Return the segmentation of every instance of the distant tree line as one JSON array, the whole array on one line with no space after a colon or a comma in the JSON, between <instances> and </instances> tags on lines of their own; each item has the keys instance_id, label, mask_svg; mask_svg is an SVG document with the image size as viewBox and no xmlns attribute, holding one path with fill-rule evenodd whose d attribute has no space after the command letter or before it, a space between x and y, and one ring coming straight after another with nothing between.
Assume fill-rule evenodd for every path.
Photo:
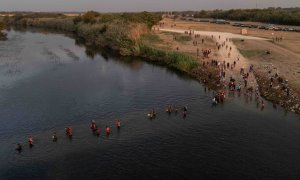
<instances>
[{"instance_id":1,"label":"distant tree line","mask_svg":"<svg viewBox=\"0 0 300 180\"><path fill-rule=\"evenodd\" d=\"M300 8L268 8L266 9L242 9L220 10L207 11L193 12L187 12L182 14L186 15L190 15L192 13L195 18L206 18L223 19L227 20L244 21L252 21L268 23L276 24L289 25L300 25Z\"/></svg>"}]
</instances>

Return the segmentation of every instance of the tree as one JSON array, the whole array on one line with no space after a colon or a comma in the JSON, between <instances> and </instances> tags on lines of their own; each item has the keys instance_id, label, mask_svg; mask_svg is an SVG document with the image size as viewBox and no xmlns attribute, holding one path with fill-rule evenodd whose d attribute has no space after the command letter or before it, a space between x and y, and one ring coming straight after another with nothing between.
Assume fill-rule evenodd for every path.
<instances>
[{"instance_id":1,"label":"tree","mask_svg":"<svg viewBox=\"0 0 300 180\"><path fill-rule=\"evenodd\" d=\"M97 12L93 11L89 11L83 15L82 18L84 23L88 23L92 24L96 23L96 18L99 17L100 14Z\"/></svg>"}]
</instances>

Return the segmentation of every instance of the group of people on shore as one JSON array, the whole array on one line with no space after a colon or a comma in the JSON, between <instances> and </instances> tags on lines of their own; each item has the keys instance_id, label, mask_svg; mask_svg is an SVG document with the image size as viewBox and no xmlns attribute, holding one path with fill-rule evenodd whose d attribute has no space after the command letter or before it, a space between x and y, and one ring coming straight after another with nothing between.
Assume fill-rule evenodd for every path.
<instances>
[{"instance_id":1,"label":"group of people on shore","mask_svg":"<svg viewBox=\"0 0 300 180\"><path fill-rule=\"evenodd\" d=\"M238 55L237 59L232 62L232 63L224 61L220 61L215 59L213 59L209 62L210 61L203 61L203 67L209 66L210 65L216 67L217 67L218 71L217 75L216 75L219 80L218 79L217 86L220 87L224 87L219 91L213 94L212 104L215 105L224 102L226 94L226 90L228 89L228 93L233 92L241 93L243 88L245 89L244 91L246 96L252 96L253 91L253 87L248 84L250 73L254 73L254 66L251 64L248 69L241 67L240 70L235 70L238 62L239 62L240 58ZM227 40L220 42L222 43L216 42L216 46L219 51L221 48L225 48L228 53L228 57L226 58L231 58L230 55L231 57L232 46L227 43L231 41L230 37L225 39ZM258 89L257 89L255 93L256 100L257 106L260 106L262 110L265 106L263 99L261 99ZM227 74L232 74L226 81L226 73L229 69L231 72L236 71L236 73L229 73ZM221 37L220 35L215 38L220 41L221 41ZM207 78L211 79L212 74L210 72L209 74L210 77ZM212 36L212 40L214 38L213 34ZM208 56L203 56L206 57ZM234 78L236 77L237 79Z\"/></svg>"},{"instance_id":2,"label":"group of people on shore","mask_svg":"<svg viewBox=\"0 0 300 180\"><path fill-rule=\"evenodd\" d=\"M238 75L239 69L236 69L236 66L240 60L239 54L235 61L229 60L233 63L219 61L217 60L212 60L211 65L215 66L219 66L219 74L217 75L221 79L217 82L217 86L224 86L223 90L228 88L229 92L238 92L239 94L243 91L247 95L252 95L255 84L248 84L252 82L250 78L250 74L254 72L254 66L250 65L248 72L248 68L240 67L240 73ZM234 54L232 44L232 38L227 37L225 38L221 38L221 35L211 35L211 38L216 40L216 45L218 52L224 47L225 54L225 58L235 58L231 56ZM210 38L209 36L202 36L192 29L187 30L183 32L190 36L194 36L193 46L196 46L198 45L197 40L201 38L202 40L202 44L204 43L204 39ZM217 104L219 100L224 99L226 93L218 93L213 97L213 104ZM258 89L256 93L256 99L258 106L260 105L263 109L265 105L264 101L260 95ZM207 49L202 49L203 60L206 58L209 59L209 54L213 53L211 49L205 48ZM290 88L282 85L287 98L290 94ZM209 61L203 61L203 68L210 65ZM197 47L196 52L197 57L200 57L201 50ZM208 81L212 78L213 73L209 72L208 75ZM273 87L273 83L272 78L269 85L269 89ZM276 37L275 41L282 41L282 37ZM230 78L225 78L227 73L228 73ZM228 69L234 72L227 72ZM177 47L177 51L180 49Z\"/></svg>"},{"instance_id":3,"label":"group of people on shore","mask_svg":"<svg viewBox=\"0 0 300 180\"><path fill-rule=\"evenodd\" d=\"M218 67L219 73L216 75L219 80L217 84L218 87L224 87L223 90L217 92L213 94L212 104L215 105L224 102L226 95L226 91L228 88L228 92L236 92L240 94L243 88L245 93L248 96L252 96L253 91L253 87L248 84L250 73L254 73L254 66L251 64L247 70L243 67L240 68L240 70L235 70L237 65L240 60L240 58L238 55L236 59L232 63L213 59L210 61L203 61L203 67L209 66L209 65L213 66ZM212 35L211 34L211 38L217 40L216 45L218 51L223 47L226 51L226 58L231 58L232 47L230 43L233 39L226 37L223 42L221 35L216 36ZM262 110L265 106L263 99L261 98L258 89L255 93L256 98L257 106L261 105ZM204 37L199 34L195 34L194 30L188 30L184 32L190 36L194 35L195 41L201 37L202 39L202 44L204 41ZM209 55L212 53L212 49L202 49L202 55L203 59L209 59ZM232 75L226 81L226 70L236 71L236 73L227 73ZM198 47L196 51L198 58L200 55L200 51ZM211 79L213 74L210 72L208 75L208 79ZM206 84L206 80L204 80L204 84ZM197 44L193 42L194 45L198 45ZM210 38L207 35L206 38ZM270 88L272 85L270 83Z\"/></svg>"}]
</instances>

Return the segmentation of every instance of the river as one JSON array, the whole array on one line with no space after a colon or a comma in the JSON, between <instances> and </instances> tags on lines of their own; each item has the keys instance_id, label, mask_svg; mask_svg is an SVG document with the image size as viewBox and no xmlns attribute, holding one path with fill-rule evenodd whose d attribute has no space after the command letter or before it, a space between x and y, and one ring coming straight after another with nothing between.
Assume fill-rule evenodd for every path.
<instances>
[{"instance_id":1,"label":"river","mask_svg":"<svg viewBox=\"0 0 300 180\"><path fill-rule=\"evenodd\" d=\"M96 52L80 44L72 38L59 34L47 33L40 31L23 31L11 30L8 34L8 40L0 43L0 179L145 179L300 179L300 122L299 117L280 108L275 109L268 103L263 111L257 108L254 100L242 96L229 97L226 103L215 107L211 106L212 92L204 89L203 85L186 76L163 67L147 63L139 59L118 57L106 51ZM188 105L188 118L183 118L181 113L169 115L163 111L168 104L174 104L180 107ZM101 129L100 137L93 136L88 125L93 118ZM64 130L65 126L72 126L74 133L72 141L65 137ZM158 114L156 119L149 120L146 115L154 107ZM27 144L27 139L32 134L35 144L31 150ZM23 143L23 150L20 154L14 150L17 143ZM105 126L111 126L112 132L108 138L104 133ZM115 126L115 119L120 119L122 126L119 131ZM55 144L51 138L53 132L57 132L58 140Z\"/></svg>"}]
</instances>

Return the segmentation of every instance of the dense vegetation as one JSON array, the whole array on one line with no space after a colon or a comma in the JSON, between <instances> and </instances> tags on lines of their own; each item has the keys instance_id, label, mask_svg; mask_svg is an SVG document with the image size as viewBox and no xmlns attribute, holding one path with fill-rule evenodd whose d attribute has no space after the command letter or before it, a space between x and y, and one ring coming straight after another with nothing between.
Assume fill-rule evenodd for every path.
<instances>
[{"instance_id":1,"label":"dense vegetation","mask_svg":"<svg viewBox=\"0 0 300 180\"><path fill-rule=\"evenodd\" d=\"M194 17L197 18L207 18L224 19L228 20L247 21L256 21L260 22L277 24L290 25L300 25L300 8L270 8L266 9L240 9L224 10L204 11L196 12L191 12L185 13L185 15L189 15L193 13Z\"/></svg>"},{"instance_id":2,"label":"dense vegetation","mask_svg":"<svg viewBox=\"0 0 300 180\"><path fill-rule=\"evenodd\" d=\"M1 31L5 28L5 24L2 22L0 22L0 40L2 40L6 39L6 34Z\"/></svg>"},{"instance_id":3,"label":"dense vegetation","mask_svg":"<svg viewBox=\"0 0 300 180\"><path fill-rule=\"evenodd\" d=\"M91 11L76 17L68 17L61 14L52 14L48 16L44 13L41 14L37 13L31 14L18 14L9 20L10 24L18 25L28 27L38 27L59 30L75 33L80 38L86 41L87 44L111 48L118 51L123 55L134 55L139 53L139 38L150 30L152 26L158 23L161 19L161 15L159 14L145 12L137 13L121 13L101 14L97 12Z\"/></svg>"},{"instance_id":4,"label":"dense vegetation","mask_svg":"<svg viewBox=\"0 0 300 180\"><path fill-rule=\"evenodd\" d=\"M0 22L0 30L1 32L4 28L4 23L2 22Z\"/></svg>"},{"instance_id":5,"label":"dense vegetation","mask_svg":"<svg viewBox=\"0 0 300 180\"><path fill-rule=\"evenodd\" d=\"M159 63L168 65L168 67L171 67L177 70L188 73L199 66L197 62L193 57L183 53L179 52L170 51L162 50L146 45L142 44L144 45L140 45L140 52L141 56L145 57L158 62Z\"/></svg>"}]
</instances>

